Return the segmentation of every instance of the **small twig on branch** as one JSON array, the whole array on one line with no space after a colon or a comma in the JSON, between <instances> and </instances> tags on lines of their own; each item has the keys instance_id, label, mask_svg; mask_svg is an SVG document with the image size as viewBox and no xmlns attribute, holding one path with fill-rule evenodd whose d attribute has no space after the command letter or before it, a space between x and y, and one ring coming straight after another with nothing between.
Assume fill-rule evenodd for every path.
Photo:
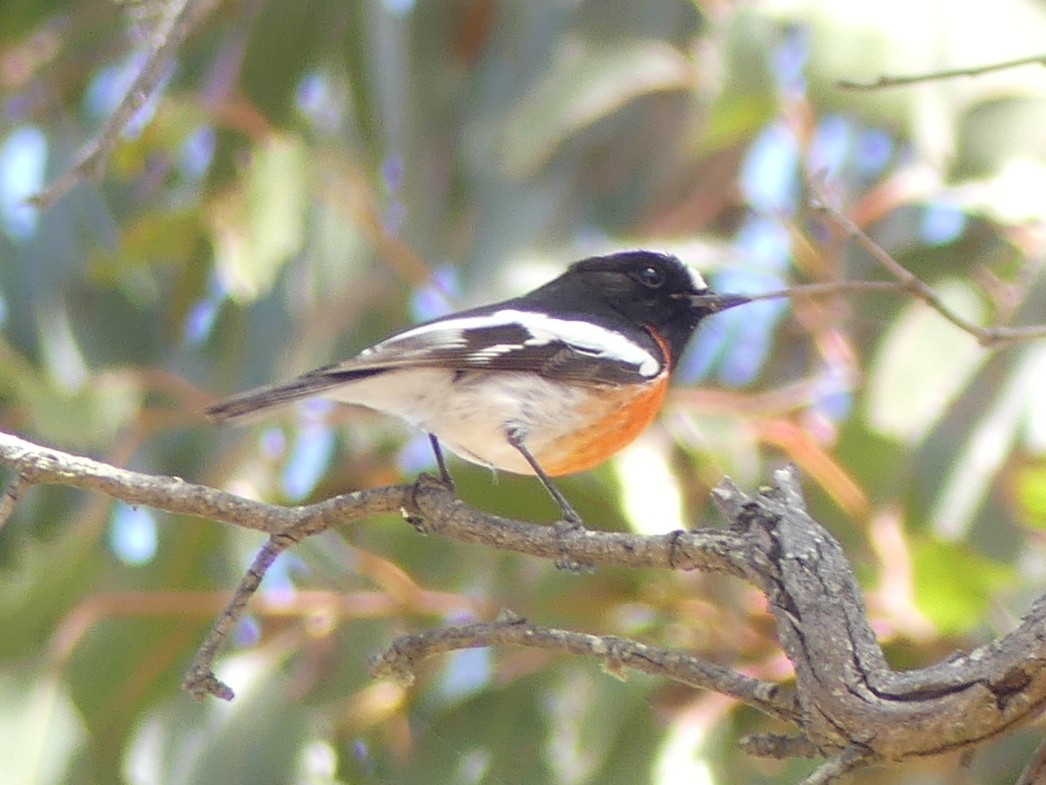
<instances>
[{"instance_id":1,"label":"small twig on branch","mask_svg":"<svg viewBox=\"0 0 1046 785\"><path fill-rule=\"evenodd\" d=\"M783 692L778 685L743 675L732 670L676 651L654 647L615 636L598 636L535 625L509 611L502 611L495 621L444 628L400 637L372 661L372 674L376 677L391 677L402 683L412 683L418 662L435 655L462 649L501 645L518 645L592 657L602 662L605 670L620 677L624 668L630 668L676 681L700 689L707 689L731 696L769 715L787 722L797 723L799 715L794 696Z\"/></svg>"},{"instance_id":2,"label":"small twig on branch","mask_svg":"<svg viewBox=\"0 0 1046 785\"><path fill-rule=\"evenodd\" d=\"M894 76L882 75L872 82L864 82L841 80L836 83L838 87L845 90L865 91L902 86L961 77L973 77L993 72L1029 65L1039 65L1046 66L1046 55L1035 55L1018 59L974 67L951 69L915 75Z\"/></svg>"},{"instance_id":3,"label":"small twig on branch","mask_svg":"<svg viewBox=\"0 0 1046 785\"><path fill-rule=\"evenodd\" d=\"M829 759L800 783L800 785L830 785L839 782L849 774L859 769L867 767L874 758L858 745L851 745L835 756Z\"/></svg>"},{"instance_id":4,"label":"small twig on branch","mask_svg":"<svg viewBox=\"0 0 1046 785\"><path fill-rule=\"evenodd\" d=\"M235 694L229 686L216 677L213 671L213 662L219 650L242 616L250 599L257 590L268 570L282 552L299 541L301 537L286 534L271 536L255 557L236 589L232 597L216 619L197 651L181 686L199 700L209 694L230 702Z\"/></svg>"},{"instance_id":5,"label":"small twig on branch","mask_svg":"<svg viewBox=\"0 0 1046 785\"><path fill-rule=\"evenodd\" d=\"M220 0L172 0L165 4L164 12L149 36L145 62L124 97L94 138L83 147L72 167L37 193L25 200L30 204L41 209L49 207L85 178L100 176L124 129L158 87L176 53L190 33L216 6Z\"/></svg>"},{"instance_id":6,"label":"small twig on branch","mask_svg":"<svg viewBox=\"0 0 1046 785\"><path fill-rule=\"evenodd\" d=\"M21 474L17 474L0 497L0 529L4 526L13 513L21 497L24 493L32 484Z\"/></svg>"},{"instance_id":7,"label":"small twig on branch","mask_svg":"<svg viewBox=\"0 0 1046 785\"><path fill-rule=\"evenodd\" d=\"M1039 746L1016 782L1015 785L1044 785L1046 782L1046 739Z\"/></svg>"},{"instance_id":8,"label":"small twig on branch","mask_svg":"<svg viewBox=\"0 0 1046 785\"><path fill-rule=\"evenodd\" d=\"M409 497L397 510L422 532L438 534L457 541L483 544L501 549L578 564L646 566L685 570L698 569L742 575L742 556L740 542L732 533L713 530L646 537L636 535L571 529L566 534L557 528L507 519L480 512L457 500L451 491L438 481L423 475L414 486L409 486ZM360 520L367 515L315 518L307 513L326 502L296 509L304 515L298 523L272 536L257 556L226 607L215 622L193 660L182 686L198 698L210 694L225 700L233 698L233 691L213 674L213 663L219 648L242 616L249 600L278 554L291 544L327 528Z\"/></svg>"},{"instance_id":9,"label":"small twig on branch","mask_svg":"<svg viewBox=\"0 0 1046 785\"><path fill-rule=\"evenodd\" d=\"M869 253L888 273L898 280L903 287L939 313L948 321L973 337L984 347L992 347L1046 336L1046 324L1012 327L999 325L983 327L974 323L957 313L943 302L937 293L926 283L907 269L852 221L831 205L823 195L816 193L813 209L825 216Z\"/></svg>"},{"instance_id":10,"label":"small twig on branch","mask_svg":"<svg viewBox=\"0 0 1046 785\"><path fill-rule=\"evenodd\" d=\"M739 746L742 751L754 756L781 760L800 757L807 758L820 757L821 751L804 735L786 735L770 733L757 733L740 739Z\"/></svg>"}]
</instances>

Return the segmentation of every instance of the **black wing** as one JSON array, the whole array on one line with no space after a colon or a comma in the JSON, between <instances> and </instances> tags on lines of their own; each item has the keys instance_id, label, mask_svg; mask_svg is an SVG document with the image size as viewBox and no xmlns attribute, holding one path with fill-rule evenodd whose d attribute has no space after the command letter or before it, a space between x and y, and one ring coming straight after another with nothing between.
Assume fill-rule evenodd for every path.
<instances>
[{"instance_id":1,"label":"black wing","mask_svg":"<svg viewBox=\"0 0 1046 785\"><path fill-rule=\"evenodd\" d=\"M209 407L206 413L217 419L232 419L311 396L367 376L394 369L439 367L451 370L491 370L536 372L547 378L586 384L643 383L661 374L665 362L655 341L644 334L638 342L615 330L584 321L507 308L499 310L446 317L399 333L349 360L319 368L290 381L247 391Z\"/></svg>"}]
</instances>

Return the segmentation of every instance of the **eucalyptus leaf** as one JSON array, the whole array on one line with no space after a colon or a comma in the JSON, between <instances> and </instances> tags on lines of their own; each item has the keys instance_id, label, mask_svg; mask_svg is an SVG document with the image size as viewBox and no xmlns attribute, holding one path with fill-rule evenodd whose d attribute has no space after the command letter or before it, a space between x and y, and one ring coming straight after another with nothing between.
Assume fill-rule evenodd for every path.
<instances>
[{"instance_id":1,"label":"eucalyptus leaf","mask_svg":"<svg viewBox=\"0 0 1046 785\"><path fill-rule=\"evenodd\" d=\"M505 121L502 140L502 165L511 176L522 178L533 174L547 164L560 146L580 130L613 113L641 96L664 91L685 91L694 88L696 76L693 64L680 52L666 43L657 41L635 41L600 47L577 40L567 40L562 45L546 74Z\"/></svg>"}]
</instances>

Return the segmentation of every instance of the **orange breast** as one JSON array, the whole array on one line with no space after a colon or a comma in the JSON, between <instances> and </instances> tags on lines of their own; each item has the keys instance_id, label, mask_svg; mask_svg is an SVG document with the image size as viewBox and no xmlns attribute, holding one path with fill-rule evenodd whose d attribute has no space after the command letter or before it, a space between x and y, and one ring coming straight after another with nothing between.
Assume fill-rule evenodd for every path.
<instances>
[{"instance_id":1,"label":"orange breast","mask_svg":"<svg viewBox=\"0 0 1046 785\"><path fill-rule=\"evenodd\" d=\"M650 423L661 407L668 385L669 376L666 371L640 390L638 396L635 385L617 389L602 388L592 391L584 408L576 413L579 425L583 423L579 429L549 443L535 457L547 474L557 476L585 471L601 464L636 438Z\"/></svg>"}]
</instances>

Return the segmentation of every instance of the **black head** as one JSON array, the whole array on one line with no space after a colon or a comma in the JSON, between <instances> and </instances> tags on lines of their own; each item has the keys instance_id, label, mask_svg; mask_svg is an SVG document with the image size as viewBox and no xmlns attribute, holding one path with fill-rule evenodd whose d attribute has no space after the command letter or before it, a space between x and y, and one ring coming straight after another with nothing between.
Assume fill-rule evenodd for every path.
<instances>
[{"instance_id":1,"label":"black head","mask_svg":"<svg viewBox=\"0 0 1046 785\"><path fill-rule=\"evenodd\" d=\"M711 291L700 275L672 255L648 251L630 251L605 256L593 257L574 263L564 275L544 287L562 303L565 295L571 295L580 304L622 317L630 323L653 329L667 342L673 358L678 358L701 320L708 316L748 301L740 295L718 295Z\"/></svg>"}]
</instances>

